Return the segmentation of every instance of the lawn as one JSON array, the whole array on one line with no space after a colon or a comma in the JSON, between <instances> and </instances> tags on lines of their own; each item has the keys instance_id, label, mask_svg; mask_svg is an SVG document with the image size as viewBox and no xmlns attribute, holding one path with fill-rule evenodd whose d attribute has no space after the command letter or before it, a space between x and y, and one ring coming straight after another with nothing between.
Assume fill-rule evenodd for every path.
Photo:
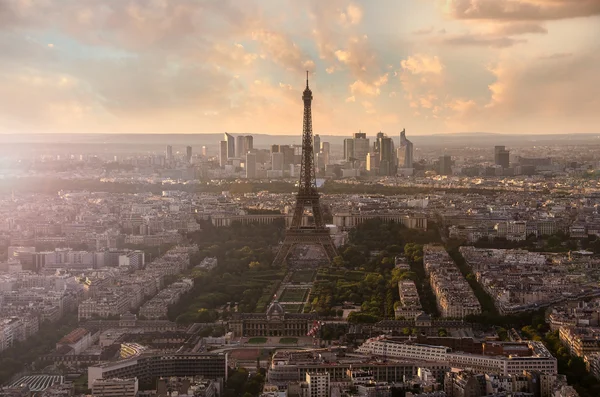
<instances>
[{"instance_id":1,"label":"lawn","mask_svg":"<svg viewBox=\"0 0 600 397\"><path fill-rule=\"evenodd\" d=\"M302 313L302 312L304 305L302 304L283 304L284 309L286 313Z\"/></svg>"},{"instance_id":2,"label":"lawn","mask_svg":"<svg viewBox=\"0 0 600 397\"><path fill-rule=\"evenodd\" d=\"M283 337L285 338L281 338L279 341L280 344L297 344L298 342L298 338L290 337Z\"/></svg>"},{"instance_id":3,"label":"lawn","mask_svg":"<svg viewBox=\"0 0 600 397\"><path fill-rule=\"evenodd\" d=\"M254 338L250 338L248 341L249 344L262 344L266 343L268 339L264 337L252 337Z\"/></svg>"},{"instance_id":4,"label":"lawn","mask_svg":"<svg viewBox=\"0 0 600 397\"><path fill-rule=\"evenodd\" d=\"M299 270L294 272L290 278L290 282L295 283L307 283L312 282L314 278L315 272L314 270Z\"/></svg>"},{"instance_id":5,"label":"lawn","mask_svg":"<svg viewBox=\"0 0 600 397\"><path fill-rule=\"evenodd\" d=\"M309 291L309 288L285 288L279 300L281 302L304 302Z\"/></svg>"}]
</instances>

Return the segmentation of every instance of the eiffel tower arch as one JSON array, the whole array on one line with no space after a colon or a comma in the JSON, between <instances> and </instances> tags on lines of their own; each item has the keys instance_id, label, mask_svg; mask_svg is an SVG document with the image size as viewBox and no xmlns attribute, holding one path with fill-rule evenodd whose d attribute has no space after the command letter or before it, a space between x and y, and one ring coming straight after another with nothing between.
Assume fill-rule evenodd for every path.
<instances>
[{"instance_id":1,"label":"eiffel tower arch","mask_svg":"<svg viewBox=\"0 0 600 397\"><path fill-rule=\"evenodd\" d=\"M282 265L296 246L320 246L329 264L331 264L337 252L327 228L324 223L320 203L320 196L317 190L315 174L311 106L313 96L309 86L307 73L306 87L302 97L304 105L301 170L295 207L291 225L286 231L285 238L275 258L274 265ZM302 219L307 208L312 212L314 222L310 225L303 225Z\"/></svg>"}]
</instances>

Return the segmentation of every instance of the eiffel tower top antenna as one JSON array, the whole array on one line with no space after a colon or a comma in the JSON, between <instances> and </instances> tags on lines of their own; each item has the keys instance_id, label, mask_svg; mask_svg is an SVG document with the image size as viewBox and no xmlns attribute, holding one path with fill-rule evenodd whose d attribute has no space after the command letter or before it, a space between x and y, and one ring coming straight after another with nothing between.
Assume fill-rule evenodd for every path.
<instances>
[{"instance_id":1,"label":"eiffel tower top antenna","mask_svg":"<svg viewBox=\"0 0 600 397\"><path fill-rule=\"evenodd\" d=\"M309 72L307 69L306 74L307 75L306 82L306 88L309 89Z\"/></svg>"}]
</instances>

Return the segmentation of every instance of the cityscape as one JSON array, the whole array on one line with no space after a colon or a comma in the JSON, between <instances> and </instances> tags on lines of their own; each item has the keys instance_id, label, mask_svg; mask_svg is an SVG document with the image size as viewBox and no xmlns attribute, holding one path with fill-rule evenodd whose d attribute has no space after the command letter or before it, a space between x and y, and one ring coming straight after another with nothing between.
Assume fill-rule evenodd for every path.
<instances>
[{"instance_id":1,"label":"cityscape","mask_svg":"<svg viewBox=\"0 0 600 397\"><path fill-rule=\"evenodd\" d=\"M137 1L7 1L0 8L0 64L0 397L600 397L600 88L597 43L600 9L597 0L456 0L368 4L362 1L301 2Z\"/></svg>"}]
</instances>

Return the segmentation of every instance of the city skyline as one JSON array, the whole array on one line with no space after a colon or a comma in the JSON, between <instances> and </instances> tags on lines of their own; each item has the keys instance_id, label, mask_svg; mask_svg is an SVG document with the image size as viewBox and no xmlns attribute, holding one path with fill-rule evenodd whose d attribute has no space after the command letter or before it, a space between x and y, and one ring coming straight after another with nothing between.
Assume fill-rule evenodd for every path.
<instances>
[{"instance_id":1,"label":"city skyline","mask_svg":"<svg viewBox=\"0 0 600 397\"><path fill-rule=\"evenodd\" d=\"M0 110L0 133L212 133L301 135L297 124L304 70L310 70L313 90L319 94L314 111L315 134L348 136L358 130L387 132L392 137L405 127L414 136L456 132L531 133L597 133L600 82L596 71L600 62L595 39L600 32L598 1L536 0L504 1L467 0L379 2L376 7L364 1L305 2L264 2L242 6L226 2L79 2L69 1L23 2L14 0L0 6L0 48L4 49L0 62Z\"/></svg>"}]
</instances>

